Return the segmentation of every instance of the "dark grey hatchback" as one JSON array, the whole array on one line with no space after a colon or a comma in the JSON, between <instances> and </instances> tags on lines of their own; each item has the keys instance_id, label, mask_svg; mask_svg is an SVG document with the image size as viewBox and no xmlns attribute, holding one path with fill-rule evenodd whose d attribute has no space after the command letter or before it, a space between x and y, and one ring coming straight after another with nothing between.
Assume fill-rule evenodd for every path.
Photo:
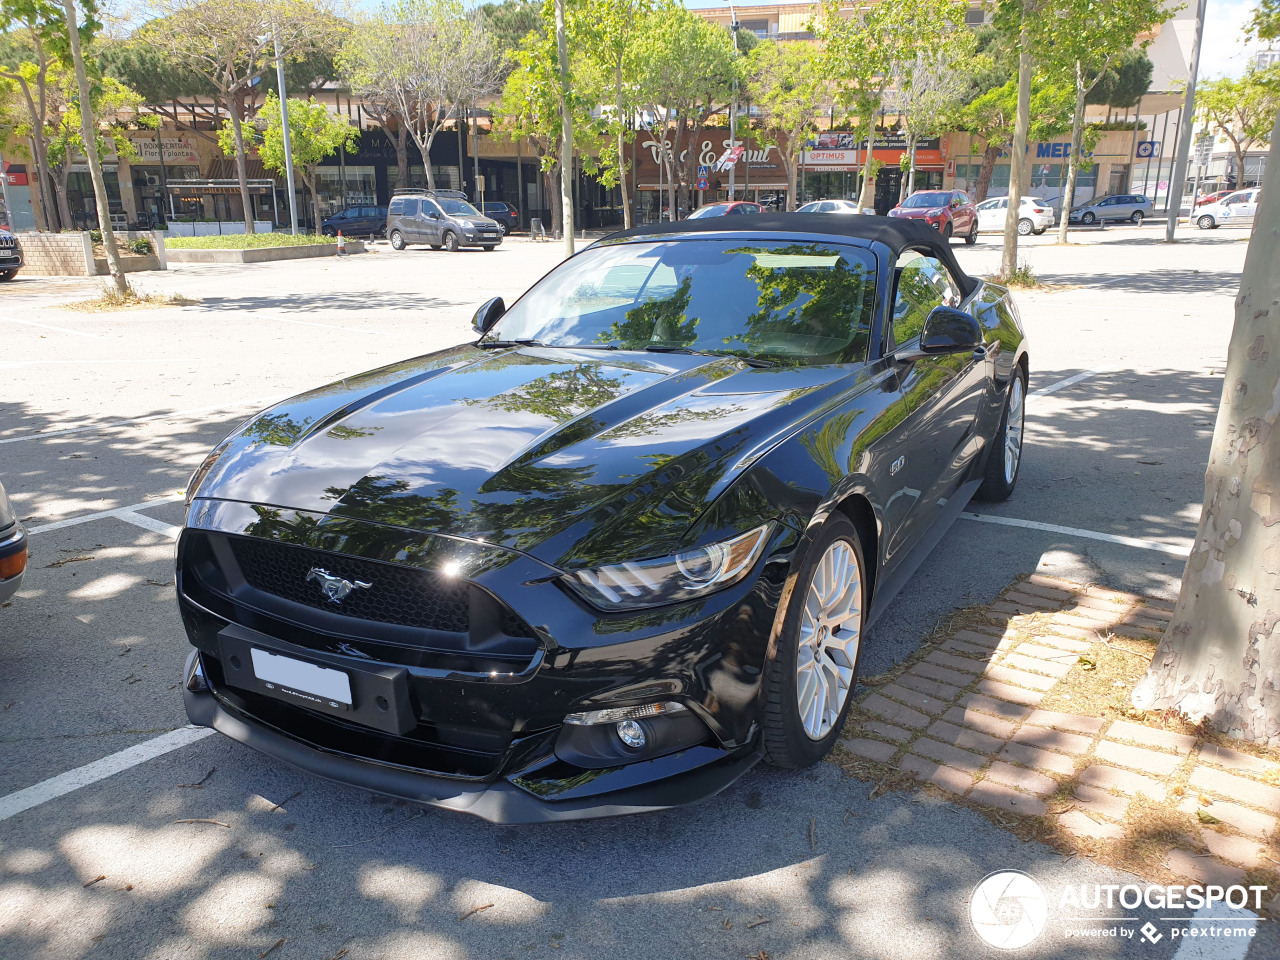
<instances>
[{"instance_id":1,"label":"dark grey hatchback","mask_svg":"<svg viewBox=\"0 0 1280 960\"><path fill-rule=\"evenodd\" d=\"M479 247L489 252L501 243L503 231L499 223L481 214L460 191L411 189L397 192L388 206L386 234L394 249L401 250L413 244L425 244L436 250L443 249L453 252L465 247Z\"/></svg>"}]
</instances>

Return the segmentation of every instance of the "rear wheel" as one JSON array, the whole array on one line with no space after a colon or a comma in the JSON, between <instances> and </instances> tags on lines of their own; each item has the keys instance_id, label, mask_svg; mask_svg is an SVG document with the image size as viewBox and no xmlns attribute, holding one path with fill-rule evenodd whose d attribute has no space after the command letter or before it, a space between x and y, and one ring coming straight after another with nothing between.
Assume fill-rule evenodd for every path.
<instances>
[{"instance_id":1,"label":"rear wheel","mask_svg":"<svg viewBox=\"0 0 1280 960\"><path fill-rule=\"evenodd\" d=\"M1141 224L1144 214L1140 209L1132 213L1130 219L1133 224Z\"/></svg>"},{"instance_id":2,"label":"rear wheel","mask_svg":"<svg viewBox=\"0 0 1280 960\"><path fill-rule=\"evenodd\" d=\"M975 219L968 234L965 236L965 243L968 245L975 245L978 239L978 224L976 219Z\"/></svg>"},{"instance_id":3,"label":"rear wheel","mask_svg":"<svg viewBox=\"0 0 1280 960\"><path fill-rule=\"evenodd\" d=\"M1034 227L1030 220L1025 218L1019 220L1017 227L1017 231L1020 236L1026 236L1033 233Z\"/></svg>"},{"instance_id":4,"label":"rear wheel","mask_svg":"<svg viewBox=\"0 0 1280 960\"><path fill-rule=\"evenodd\" d=\"M1004 501L1012 494L1019 473L1022 451L1027 374L1019 365L1011 382L999 429L992 442L985 467L983 481L975 495L978 499L988 501Z\"/></svg>"},{"instance_id":5,"label":"rear wheel","mask_svg":"<svg viewBox=\"0 0 1280 960\"><path fill-rule=\"evenodd\" d=\"M836 513L823 525L799 570L775 654L766 666L765 685L767 699L762 727L762 740L767 760L778 767L793 768L811 765L827 754L839 736L850 705L856 679L866 595L865 565L857 531L844 515Z\"/></svg>"},{"instance_id":6,"label":"rear wheel","mask_svg":"<svg viewBox=\"0 0 1280 960\"><path fill-rule=\"evenodd\" d=\"M407 246L402 233L398 230L392 230L390 237L391 246L397 251L402 250Z\"/></svg>"},{"instance_id":7,"label":"rear wheel","mask_svg":"<svg viewBox=\"0 0 1280 960\"><path fill-rule=\"evenodd\" d=\"M449 252L456 252L459 248L459 241L456 233L450 231L445 233L443 240L443 248Z\"/></svg>"},{"instance_id":8,"label":"rear wheel","mask_svg":"<svg viewBox=\"0 0 1280 960\"><path fill-rule=\"evenodd\" d=\"M1217 227L1217 224L1213 216L1209 215L1202 215L1197 221L1198 227L1203 230L1213 229Z\"/></svg>"}]
</instances>

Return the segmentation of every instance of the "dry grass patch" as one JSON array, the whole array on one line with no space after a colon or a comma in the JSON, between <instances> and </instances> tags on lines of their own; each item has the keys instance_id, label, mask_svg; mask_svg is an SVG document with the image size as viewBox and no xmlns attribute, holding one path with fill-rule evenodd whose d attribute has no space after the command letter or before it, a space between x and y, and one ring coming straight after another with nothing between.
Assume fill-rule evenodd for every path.
<instances>
[{"instance_id":1,"label":"dry grass patch","mask_svg":"<svg viewBox=\"0 0 1280 960\"><path fill-rule=\"evenodd\" d=\"M60 305L60 309L91 313L97 313L136 309L150 309L177 306L197 305L200 301L179 294L175 295L139 292L131 283L126 283L126 292L122 294L110 284L105 284L99 297L86 300L72 302Z\"/></svg>"}]
</instances>

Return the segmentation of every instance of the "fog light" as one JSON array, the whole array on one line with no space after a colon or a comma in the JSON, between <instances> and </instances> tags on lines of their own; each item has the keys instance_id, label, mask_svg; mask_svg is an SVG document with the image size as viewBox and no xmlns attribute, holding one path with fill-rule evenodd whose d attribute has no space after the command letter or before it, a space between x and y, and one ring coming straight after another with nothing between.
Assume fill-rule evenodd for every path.
<instances>
[{"instance_id":1,"label":"fog light","mask_svg":"<svg viewBox=\"0 0 1280 960\"><path fill-rule=\"evenodd\" d=\"M646 745L647 740L643 728L634 720L625 720L617 724L616 731L619 738L628 746L635 749L643 749Z\"/></svg>"}]
</instances>

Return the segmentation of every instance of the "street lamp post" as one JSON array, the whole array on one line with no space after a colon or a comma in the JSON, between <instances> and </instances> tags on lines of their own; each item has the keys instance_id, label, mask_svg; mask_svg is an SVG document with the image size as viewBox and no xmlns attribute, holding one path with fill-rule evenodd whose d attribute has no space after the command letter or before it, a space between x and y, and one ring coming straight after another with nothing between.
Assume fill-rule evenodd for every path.
<instances>
[{"instance_id":1,"label":"street lamp post","mask_svg":"<svg viewBox=\"0 0 1280 960\"><path fill-rule=\"evenodd\" d=\"M734 67L735 71L732 83L732 92L730 106L730 154L732 158L729 169L729 200L736 200L736 157L732 154L736 147L736 111L737 81L736 70L739 51L737 35L738 23L733 2L729 0L731 15L731 33L733 38L735 58Z\"/></svg>"},{"instance_id":2,"label":"street lamp post","mask_svg":"<svg viewBox=\"0 0 1280 960\"><path fill-rule=\"evenodd\" d=\"M1166 197L1167 217L1165 236L1166 243L1173 241L1181 206L1181 202L1190 149L1192 129L1194 125L1194 101L1207 0L1199 0L1191 52L1190 70L1186 89L1184 106L1179 119L1178 140L1170 186Z\"/></svg>"},{"instance_id":3,"label":"street lamp post","mask_svg":"<svg viewBox=\"0 0 1280 960\"><path fill-rule=\"evenodd\" d=\"M298 219L296 210L294 169L291 148L291 141L282 53L277 33L273 30L272 36L276 61L277 79L281 113L283 140L286 168L286 174L291 231L293 235L298 235ZM316 232L320 231L320 225L316 223Z\"/></svg>"}]
</instances>

